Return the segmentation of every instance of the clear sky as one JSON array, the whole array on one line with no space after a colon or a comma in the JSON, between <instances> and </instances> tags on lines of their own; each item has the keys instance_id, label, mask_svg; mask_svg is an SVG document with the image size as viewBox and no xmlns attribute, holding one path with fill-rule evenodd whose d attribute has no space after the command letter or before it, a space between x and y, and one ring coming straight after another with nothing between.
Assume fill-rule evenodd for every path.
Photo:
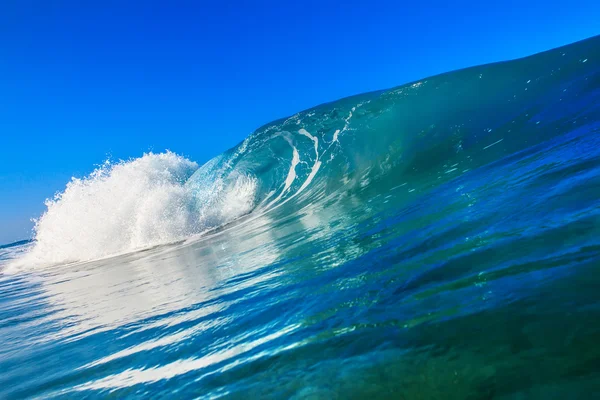
<instances>
[{"instance_id":1,"label":"clear sky","mask_svg":"<svg viewBox=\"0 0 600 400\"><path fill-rule=\"evenodd\" d=\"M600 0L459 1L287 1L242 1L238 0L190 1L88 1L8 0L0 4L0 244L29 237L32 223L28 220L44 211L43 200L62 189L71 176L83 176L109 157L116 159L142 156L143 152L169 149L201 163L238 143L258 126L318 104L362 92L390 87L438 73L478 64L520 57L600 34Z\"/></svg>"}]
</instances>

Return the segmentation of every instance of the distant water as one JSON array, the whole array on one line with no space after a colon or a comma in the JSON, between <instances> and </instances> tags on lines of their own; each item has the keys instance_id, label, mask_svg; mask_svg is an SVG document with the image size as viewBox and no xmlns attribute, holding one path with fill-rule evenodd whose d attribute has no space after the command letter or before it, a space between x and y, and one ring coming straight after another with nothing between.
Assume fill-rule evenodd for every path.
<instances>
[{"instance_id":1,"label":"distant water","mask_svg":"<svg viewBox=\"0 0 600 400\"><path fill-rule=\"evenodd\" d=\"M152 154L121 163L103 165L87 178L71 181L63 193L47 202L48 211L37 220L35 241L0 248L0 398L106 398L347 399L591 399L600 392L600 37L519 60L456 71L388 90L364 94L322 105L260 128L239 145L202 166L172 153Z\"/></svg>"}]
</instances>

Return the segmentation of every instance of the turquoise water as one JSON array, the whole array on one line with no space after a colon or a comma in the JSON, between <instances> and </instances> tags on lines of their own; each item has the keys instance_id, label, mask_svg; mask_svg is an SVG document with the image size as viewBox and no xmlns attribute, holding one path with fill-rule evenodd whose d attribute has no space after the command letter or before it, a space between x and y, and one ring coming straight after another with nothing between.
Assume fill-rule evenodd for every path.
<instances>
[{"instance_id":1,"label":"turquoise water","mask_svg":"<svg viewBox=\"0 0 600 400\"><path fill-rule=\"evenodd\" d=\"M0 398L262 398L323 399L385 398L396 399L589 399L600 394L600 59L600 36L568 46L519 60L456 71L388 90L364 94L323 105L262 127L241 144L202 166L172 153L148 154L139 159L103 166L87 178L73 181L38 220L33 241L0 248Z\"/></svg>"}]
</instances>

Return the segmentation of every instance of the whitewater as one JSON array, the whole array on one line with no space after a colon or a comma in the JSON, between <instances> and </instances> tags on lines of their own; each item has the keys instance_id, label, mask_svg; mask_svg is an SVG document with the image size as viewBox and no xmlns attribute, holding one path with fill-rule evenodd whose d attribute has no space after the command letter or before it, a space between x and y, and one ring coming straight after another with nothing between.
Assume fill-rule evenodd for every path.
<instances>
[{"instance_id":1,"label":"whitewater","mask_svg":"<svg viewBox=\"0 0 600 400\"><path fill-rule=\"evenodd\" d=\"M236 146L202 165L174 152L148 153L138 158L102 164L86 177L72 179L61 192L46 201L46 211L36 219L32 240L0 247L0 398L269 398L320 399L343 398L457 399L588 398L600 390L600 296L600 36L518 60L480 66L431 77L394 88L358 95L315 107L261 127Z\"/></svg>"}]
</instances>

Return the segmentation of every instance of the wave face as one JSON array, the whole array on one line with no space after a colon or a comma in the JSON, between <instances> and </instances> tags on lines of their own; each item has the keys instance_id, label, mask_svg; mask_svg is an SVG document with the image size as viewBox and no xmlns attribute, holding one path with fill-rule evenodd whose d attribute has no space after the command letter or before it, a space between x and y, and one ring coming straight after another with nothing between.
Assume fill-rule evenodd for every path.
<instances>
[{"instance_id":1,"label":"wave face","mask_svg":"<svg viewBox=\"0 0 600 400\"><path fill-rule=\"evenodd\" d=\"M363 94L319 106L261 127L237 146L201 166L173 153L147 154L138 159L100 166L88 178L72 180L63 192L47 202L47 210L36 222L34 242L0 249L0 397L122 397L161 396L217 398L454 398L458 399L585 398L600 385L599 308L600 246L600 36L568 46L518 60L456 71L387 90Z\"/></svg>"}]
</instances>

